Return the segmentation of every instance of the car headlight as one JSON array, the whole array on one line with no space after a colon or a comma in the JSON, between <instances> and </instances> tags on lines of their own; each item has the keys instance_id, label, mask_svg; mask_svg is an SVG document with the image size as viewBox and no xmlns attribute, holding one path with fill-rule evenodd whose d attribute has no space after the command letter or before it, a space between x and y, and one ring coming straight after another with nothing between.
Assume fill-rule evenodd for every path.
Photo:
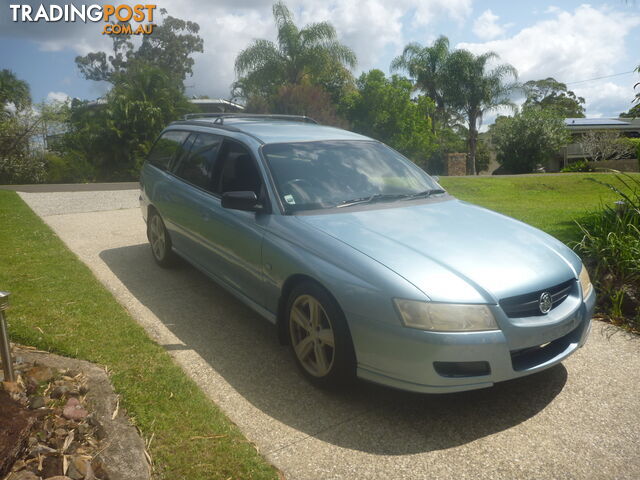
<instances>
[{"instance_id":1,"label":"car headlight","mask_svg":"<svg viewBox=\"0 0 640 480\"><path fill-rule=\"evenodd\" d=\"M456 332L463 331L476 331L497 330L498 326L492 313L487 305L455 304L435 303L401 299L393 299L403 322L404 326L423 330Z\"/></svg>"},{"instance_id":2,"label":"car headlight","mask_svg":"<svg viewBox=\"0 0 640 480\"><path fill-rule=\"evenodd\" d=\"M581 287L583 298L584 299L590 294L593 287L587 270L583 263L579 276L579 280Z\"/></svg>"}]
</instances>

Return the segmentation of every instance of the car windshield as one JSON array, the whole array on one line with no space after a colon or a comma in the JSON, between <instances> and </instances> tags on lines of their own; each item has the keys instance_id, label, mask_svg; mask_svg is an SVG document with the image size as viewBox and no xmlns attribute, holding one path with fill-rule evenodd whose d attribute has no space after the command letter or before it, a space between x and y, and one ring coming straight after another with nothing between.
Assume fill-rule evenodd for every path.
<instances>
[{"instance_id":1,"label":"car windshield","mask_svg":"<svg viewBox=\"0 0 640 480\"><path fill-rule=\"evenodd\" d=\"M311 142L271 144L263 146L263 152L275 181L280 198L288 211L293 211L348 207L365 203L399 201L427 196L444 192L432 178L411 162L383 144L372 141L318 141Z\"/></svg>"}]
</instances>

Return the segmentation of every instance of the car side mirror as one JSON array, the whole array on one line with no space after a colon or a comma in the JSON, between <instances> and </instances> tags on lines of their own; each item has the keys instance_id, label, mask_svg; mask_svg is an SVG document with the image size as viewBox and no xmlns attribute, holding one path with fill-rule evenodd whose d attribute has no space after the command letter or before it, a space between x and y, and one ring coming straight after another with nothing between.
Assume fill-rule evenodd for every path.
<instances>
[{"instance_id":1,"label":"car side mirror","mask_svg":"<svg viewBox=\"0 0 640 480\"><path fill-rule=\"evenodd\" d=\"M221 203L223 208L247 211L258 211L262 210L263 206L258 200L257 195L252 191L232 191L223 193Z\"/></svg>"},{"instance_id":2,"label":"car side mirror","mask_svg":"<svg viewBox=\"0 0 640 480\"><path fill-rule=\"evenodd\" d=\"M437 175L432 175L432 178L437 182L441 181L440 180L440 177Z\"/></svg>"}]
</instances>

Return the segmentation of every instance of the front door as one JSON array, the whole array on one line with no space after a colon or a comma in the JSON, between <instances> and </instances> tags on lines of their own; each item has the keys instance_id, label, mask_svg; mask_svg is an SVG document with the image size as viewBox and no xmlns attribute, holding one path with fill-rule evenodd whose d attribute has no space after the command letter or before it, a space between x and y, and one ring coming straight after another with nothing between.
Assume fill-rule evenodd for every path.
<instances>
[{"instance_id":1,"label":"front door","mask_svg":"<svg viewBox=\"0 0 640 480\"><path fill-rule=\"evenodd\" d=\"M263 305L262 247L263 231L262 225L267 215L221 208L221 194L230 191L254 191L259 196L263 194L262 180L256 163L250 152L243 144L226 139L215 153L215 159L211 160L213 139L214 135L200 133L194 142L189 156L183 159L175 170L175 174L185 181L181 188L176 189L176 200L182 207L182 226L187 233L189 247L182 254L208 273L258 304Z\"/></svg>"}]
</instances>

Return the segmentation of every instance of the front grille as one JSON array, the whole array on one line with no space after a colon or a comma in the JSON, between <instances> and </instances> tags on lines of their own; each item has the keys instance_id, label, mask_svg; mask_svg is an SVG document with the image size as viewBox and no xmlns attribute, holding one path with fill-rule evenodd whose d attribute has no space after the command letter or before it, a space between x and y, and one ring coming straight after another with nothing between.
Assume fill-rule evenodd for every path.
<instances>
[{"instance_id":1,"label":"front grille","mask_svg":"<svg viewBox=\"0 0 640 480\"><path fill-rule=\"evenodd\" d=\"M552 287L525 294L507 298L500 301L499 303L506 315L510 318L518 318L536 316L542 315L539 306L539 301L540 297L543 292L549 292L552 298L552 310L562 303L569 295L576 281L572 279Z\"/></svg>"}]
</instances>

